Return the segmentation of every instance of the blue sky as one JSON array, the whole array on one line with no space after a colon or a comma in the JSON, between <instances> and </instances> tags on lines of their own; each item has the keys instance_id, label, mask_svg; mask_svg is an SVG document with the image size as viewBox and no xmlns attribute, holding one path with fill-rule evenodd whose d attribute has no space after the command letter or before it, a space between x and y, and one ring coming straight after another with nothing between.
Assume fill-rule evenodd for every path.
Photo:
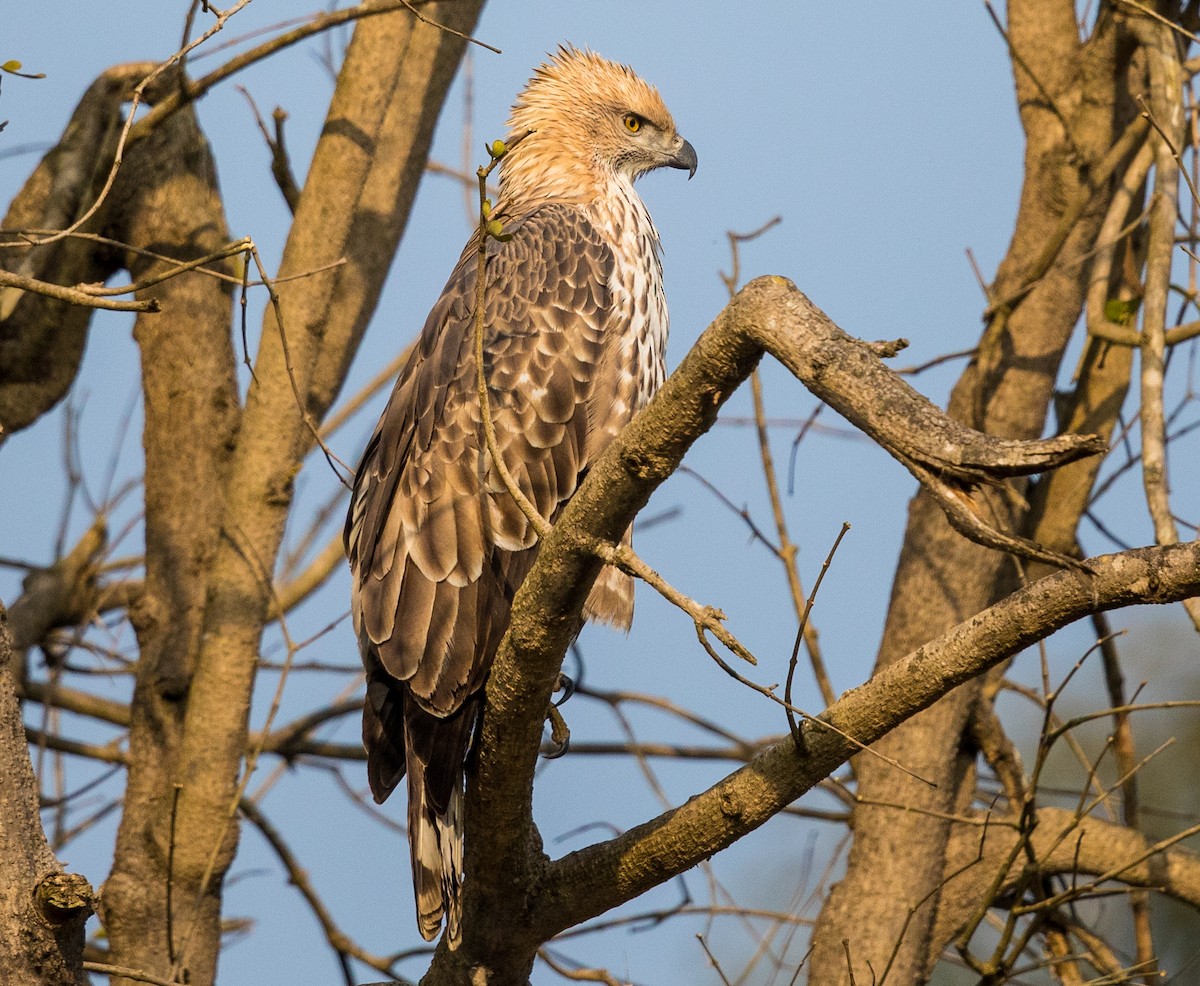
<instances>
[{"instance_id":1,"label":"blue sky","mask_svg":"<svg viewBox=\"0 0 1200 986\"><path fill-rule=\"evenodd\" d=\"M463 162L464 86L461 75L443 114L433 158L455 166L478 164L483 141L501 135L511 99L546 52L565 40L628 63L657 85L701 162L690 184L677 171L650 176L641 187L662 236L673 331L667 361L673 367L726 300L718 271L730 269L726 230L751 231L778 214L783 222L741 252L743 278L772 272L790 277L847 331L866 338L910 338L901 366L975 344L983 297L964 252L969 247L989 279L1007 244L1018 195L1022 148L1005 48L981 4L934 0L915 3L837 4L777 0L750 4L532 1L488 6L476 34L504 52L473 51L472 160ZM913 479L887 455L855 437L828 410L796 456L787 510L808 585L844 520L853 525L813 612L838 692L862 682L874 657ZM11 3L0 60L18 59L46 80L3 79L0 151L54 142L85 85L111 63L164 57L176 48L187 3L60 1L53 5ZM732 628L762 660L759 681L780 681L795 628L783 582L772 560L736 517L687 476L678 476L656 496L648 511L682 510L637 538L641 554L688 595L725 608ZM403 842L351 810L327 780L288 774L262 803L267 814L289 821L298 851L343 924L379 952L416 944ZM589 683L665 694L754 737L785 728L776 708L729 683L696 645L688 622L642 589L631 636L588 629L581 639ZM468 231L461 188L448 178L427 176L377 315L344 393L350 394L411 338L439 291ZM260 930L225 953L222 981L339 982L333 959L315 938L315 927L255 835L247 832L229 896L230 915L254 913ZM228 83L199 104L199 118L214 148L232 234L254 236L269 267L277 263L289 217L268 176L269 158L243 97ZM0 475L0 555L49 561L61 512L60 414L8 442ZM552 854L576 847L589 835L554 841L588 822L626 827L659 810L635 768L603 761L568 758L545 767L537 815ZM137 383L136 351L121 317L97 317L75 400L81 405L85 473L99 487ZM715 868L738 898L785 904L817 876L838 834L779 819ZM295 167L303 172L332 90L318 40L237 76L267 115L278 104L290 114L288 137ZM642 983L676 983L683 967L705 982L693 923L571 944L570 954ZM721 425L688 456L687 464L766 524L769 520L753 434L733 420L750 412L748 392L734 396ZM764 367L769 413L776 418L804 419L815 400L776 366ZM341 572L291 632L305 637L345 611L348 580ZM98 883L106 871L113 829L102 825L69 852L69 861ZM257 0L228 25L226 38L297 15L293 4ZM682 799L721 776L720 764L672 768L663 783L671 799ZM609 717L576 701L567 707L577 738L620 736ZM713 948L736 970L752 946L729 919L711 929ZM289 686L283 719L349 683L331 678ZM345 622L308 651L310 658L345 663L354 659L353 638ZM11 198L37 160L33 154L0 157L0 191ZM381 406L378 402L334 442L343 459L354 459ZM316 459L300 478L300 511L319 505L330 486ZM942 404L961 363L917 377L916 386ZM648 738L680 738L677 727L661 717L642 716L637 724ZM135 427L121 446L120 475L137 474L140 445ZM795 428L773 430L775 460L786 472ZM1139 544L1150 538L1147 522L1126 511L1126 535ZM0 598L15 598L16 577L0 570ZM667 887L651 904L670 907L679 891ZM805 682L800 703L818 710L816 692ZM705 879L690 878L693 896L708 899ZM76 536L89 519L77 509L70 524ZM1074 642L1058 652L1067 664L1079 654ZM561 981L541 966L534 983ZM206 72L225 55L195 63Z\"/></svg>"}]
</instances>

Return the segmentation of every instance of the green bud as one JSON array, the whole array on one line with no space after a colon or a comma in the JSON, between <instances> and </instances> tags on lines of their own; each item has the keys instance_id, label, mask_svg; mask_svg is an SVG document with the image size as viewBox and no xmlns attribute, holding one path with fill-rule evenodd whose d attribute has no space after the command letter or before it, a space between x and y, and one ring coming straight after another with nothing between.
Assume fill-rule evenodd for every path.
<instances>
[{"instance_id":1,"label":"green bud","mask_svg":"<svg viewBox=\"0 0 1200 986\"><path fill-rule=\"evenodd\" d=\"M493 219L486 222L486 231L489 236L499 239L503 236L503 224L498 220Z\"/></svg>"},{"instance_id":2,"label":"green bud","mask_svg":"<svg viewBox=\"0 0 1200 986\"><path fill-rule=\"evenodd\" d=\"M492 203L490 199L484 199L481 208L482 215L486 219L491 215L492 207Z\"/></svg>"},{"instance_id":3,"label":"green bud","mask_svg":"<svg viewBox=\"0 0 1200 986\"><path fill-rule=\"evenodd\" d=\"M0 63L0 71L6 72L22 78L31 79L43 79L46 77L44 73L26 73L21 71L23 64L18 60L13 59Z\"/></svg>"},{"instance_id":4,"label":"green bud","mask_svg":"<svg viewBox=\"0 0 1200 986\"><path fill-rule=\"evenodd\" d=\"M492 143L488 149L490 156L497 159L502 157L507 151L507 146L503 140L497 139Z\"/></svg>"},{"instance_id":5,"label":"green bud","mask_svg":"<svg viewBox=\"0 0 1200 986\"><path fill-rule=\"evenodd\" d=\"M1124 326L1132 325L1136 312L1140 306L1140 299L1118 299L1114 298L1106 300L1104 308L1104 316L1107 321Z\"/></svg>"}]
</instances>

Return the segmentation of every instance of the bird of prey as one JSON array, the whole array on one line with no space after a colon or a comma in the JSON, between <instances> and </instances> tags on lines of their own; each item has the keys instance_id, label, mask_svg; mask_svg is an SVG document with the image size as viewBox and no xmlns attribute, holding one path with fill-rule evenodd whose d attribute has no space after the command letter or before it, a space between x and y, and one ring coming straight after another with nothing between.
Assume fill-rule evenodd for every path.
<instances>
[{"instance_id":1,"label":"bird of prey","mask_svg":"<svg viewBox=\"0 0 1200 986\"><path fill-rule=\"evenodd\" d=\"M536 532L492 468L481 426L473 347L478 240L471 239L429 316L368 445L356 475L343 537L352 571L352 614L368 681L362 729L372 793L381 804L407 773L409 834L419 929L426 941L435 938L445 917L450 947L460 942L465 763L481 710L487 673L509 621L510 603L536 556ZM668 328L657 232L633 183L640 175L663 166L696 172L696 151L679 133L658 91L627 67L564 45L540 66L517 99L509 120L509 149L500 162L500 192L490 216L503 224L504 238L487 237L485 270L484 361L498 450L516 483L545 520L552 522L603 448L649 399L664 379L664 351ZM604 568L589 596L584 615L627 629L633 616L633 580L613 568Z\"/></svg>"}]
</instances>

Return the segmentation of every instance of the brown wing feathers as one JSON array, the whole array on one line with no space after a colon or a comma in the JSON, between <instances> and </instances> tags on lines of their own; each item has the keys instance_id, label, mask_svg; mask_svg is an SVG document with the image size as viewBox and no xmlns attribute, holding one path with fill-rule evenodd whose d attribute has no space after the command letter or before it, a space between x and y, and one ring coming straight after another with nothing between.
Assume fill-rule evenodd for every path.
<instances>
[{"instance_id":1,"label":"brown wing feathers","mask_svg":"<svg viewBox=\"0 0 1200 986\"><path fill-rule=\"evenodd\" d=\"M474 250L469 246L424 327L419 347L402 372L357 473L345 538L355 580L353 610L369 679L363 730L372 792L382 802L408 772L411 842L421 933L433 937L445 912L452 942L458 939L458 888L461 875L461 799L463 767L481 700L480 690L507 623L512 596L532 561L535 537L531 525L485 462L473 360ZM591 420L597 367L605 361L605 321L615 317L609 287L614 261L611 251L580 211L568 205L547 205L506 226L514 237L506 243L489 241L485 319L485 359L499 449L510 472L544 518L551 519L574 491L585 468L590 433L611 423Z\"/></svg>"}]
</instances>

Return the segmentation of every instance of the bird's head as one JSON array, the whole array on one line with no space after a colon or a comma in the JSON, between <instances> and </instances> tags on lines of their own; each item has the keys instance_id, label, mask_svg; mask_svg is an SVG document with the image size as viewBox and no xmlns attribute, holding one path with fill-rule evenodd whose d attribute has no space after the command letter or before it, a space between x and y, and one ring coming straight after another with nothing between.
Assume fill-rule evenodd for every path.
<instances>
[{"instance_id":1,"label":"bird's head","mask_svg":"<svg viewBox=\"0 0 1200 986\"><path fill-rule=\"evenodd\" d=\"M554 184L549 193L562 196L572 185L584 196L612 176L631 182L645 173L663 167L683 169L694 175L698 163L694 147L680 135L657 89L626 66L604 59L592 52L564 45L537 70L517 99L509 120L509 140L530 133L502 163L501 186L511 193L517 184L526 192L537 192L540 184Z\"/></svg>"}]
</instances>

